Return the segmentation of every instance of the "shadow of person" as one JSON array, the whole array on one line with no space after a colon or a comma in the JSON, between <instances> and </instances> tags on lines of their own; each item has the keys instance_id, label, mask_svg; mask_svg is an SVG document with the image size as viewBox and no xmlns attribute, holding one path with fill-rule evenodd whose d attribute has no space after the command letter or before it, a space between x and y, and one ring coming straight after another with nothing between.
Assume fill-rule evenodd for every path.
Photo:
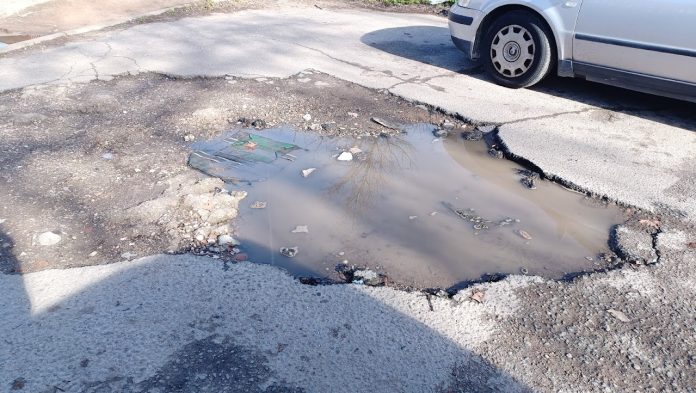
<instances>
[{"instance_id":1,"label":"shadow of person","mask_svg":"<svg viewBox=\"0 0 696 393\"><path fill-rule=\"evenodd\" d=\"M634 91L587 81L577 78L562 78L552 75L530 89L552 96L576 101L582 103L603 108L621 111L629 111L631 115L696 132L696 124L693 117L696 104ZM376 30L361 36L361 42L372 47L394 55L486 81L494 83L484 72L479 62L473 62L451 42L449 29L445 27L429 26L408 26Z\"/></svg>"},{"instance_id":2,"label":"shadow of person","mask_svg":"<svg viewBox=\"0 0 696 393\"><path fill-rule=\"evenodd\" d=\"M456 304L448 299L432 298L433 311L428 311L427 299L414 293L353 285L305 286L275 267L246 263L225 266L218 260L187 255L158 255L134 261L72 269L0 275L0 286L6 306L0 321L0 351L3 355L0 382L5 388L35 392L299 392L303 391L468 392L527 392L531 390L472 351L485 340L492 308L468 302ZM447 323L450 317L461 322L456 324Z\"/></svg>"}]
</instances>

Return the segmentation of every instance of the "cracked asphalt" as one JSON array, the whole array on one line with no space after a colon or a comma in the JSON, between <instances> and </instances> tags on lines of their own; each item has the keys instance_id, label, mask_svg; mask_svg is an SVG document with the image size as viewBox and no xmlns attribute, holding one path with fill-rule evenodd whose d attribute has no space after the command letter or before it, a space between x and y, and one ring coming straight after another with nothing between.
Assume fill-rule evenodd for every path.
<instances>
[{"instance_id":1,"label":"cracked asphalt","mask_svg":"<svg viewBox=\"0 0 696 393\"><path fill-rule=\"evenodd\" d=\"M492 84L450 44L445 19L435 16L297 6L197 17L86 34L59 46L6 53L0 59L0 91L25 92L40 85L73 86L147 71L182 76L288 77L310 68L347 81L435 107L473 123L495 126L508 154L566 185L640 210L614 237L630 262L615 270L582 276L571 282L558 282L520 275L464 289L451 298L426 297L421 293L353 285L307 286L271 267L240 263L221 270L217 262L188 255L156 255L129 262L0 276L5 311L0 319L0 386L7 391L55 392L178 391L360 391L465 392L696 391L696 189L694 105L572 80L551 79L535 89L511 91ZM474 290L486 292L482 304L468 298Z\"/></svg>"}]
</instances>

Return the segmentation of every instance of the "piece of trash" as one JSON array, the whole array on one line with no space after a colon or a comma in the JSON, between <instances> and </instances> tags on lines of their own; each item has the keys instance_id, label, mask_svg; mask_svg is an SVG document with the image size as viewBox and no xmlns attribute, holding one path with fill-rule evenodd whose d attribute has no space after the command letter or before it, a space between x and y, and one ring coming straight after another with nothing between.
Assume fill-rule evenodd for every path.
<instances>
[{"instance_id":1,"label":"piece of trash","mask_svg":"<svg viewBox=\"0 0 696 393\"><path fill-rule=\"evenodd\" d=\"M308 168L301 171L302 176L306 178L314 172L318 168Z\"/></svg>"},{"instance_id":2,"label":"piece of trash","mask_svg":"<svg viewBox=\"0 0 696 393\"><path fill-rule=\"evenodd\" d=\"M304 116L303 114L303 119L306 121L310 121L312 118L313 117L309 114L305 114Z\"/></svg>"},{"instance_id":3,"label":"piece of trash","mask_svg":"<svg viewBox=\"0 0 696 393\"><path fill-rule=\"evenodd\" d=\"M297 227L290 232L294 233L309 233L309 230L307 225L298 225Z\"/></svg>"},{"instance_id":4,"label":"piece of trash","mask_svg":"<svg viewBox=\"0 0 696 393\"><path fill-rule=\"evenodd\" d=\"M267 202L257 201L253 202L250 207L253 209L265 209L267 205Z\"/></svg>"},{"instance_id":5,"label":"piece of trash","mask_svg":"<svg viewBox=\"0 0 696 393\"><path fill-rule=\"evenodd\" d=\"M394 123L389 122L385 120L376 117L372 117L371 120L376 123L386 128L397 130L401 129L400 128L399 126Z\"/></svg>"},{"instance_id":6,"label":"piece of trash","mask_svg":"<svg viewBox=\"0 0 696 393\"><path fill-rule=\"evenodd\" d=\"M418 216L412 215L414 216L409 216L409 220L414 220L418 218Z\"/></svg>"},{"instance_id":7,"label":"piece of trash","mask_svg":"<svg viewBox=\"0 0 696 393\"><path fill-rule=\"evenodd\" d=\"M349 152L342 152L337 158L338 161L352 161L353 159L353 154Z\"/></svg>"},{"instance_id":8,"label":"piece of trash","mask_svg":"<svg viewBox=\"0 0 696 393\"><path fill-rule=\"evenodd\" d=\"M51 231L47 231L38 235L36 239L37 244L43 246L51 246L56 244L60 242L62 238L60 235L55 233Z\"/></svg>"},{"instance_id":9,"label":"piece of trash","mask_svg":"<svg viewBox=\"0 0 696 393\"><path fill-rule=\"evenodd\" d=\"M280 248L280 254L286 257L291 258L295 257L297 254L299 250L297 246L293 247L284 247Z\"/></svg>"},{"instance_id":10,"label":"piece of trash","mask_svg":"<svg viewBox=\"0 0 696 393\"><path fill-rule=\"evenodd\" d=\"M518 235L526 240L531 240L533 239L531 235L527 232L523 230L517 230L516 232Z\"/></svg>"},{"instance_id":11,"label":"piece of trash","mask_svg":"<svg viewBox=\"0 0 696 393\"><path fill-rule=\"evenodd\" d=\"M133 252L125 252L120 255L121 257L122 258L128 260L135 258L138 254Z\"/></svg>"},{"instance_id":12,"label":"piece of trash","mask_svg":"<svg viewBox=\"0 0 696 393\"><path fill-rule=\"evenodd\" d=\"M243 145L246 150L255 150L257 146L258 145L254 142L251 141Z\"/></svg>"},{"instance_id":13,"label":"piece of trash","mask_svg":"<svg viewBox=\"0 0 696 393\"><path fill-rule=\"evenodd\" d=\"M360 148L356 147L352 147L348 150L351 154L355 155L363 152L362 151Z\"/></svg>"},{"instance_id":14,"label":"piece of trash","mask_svg":"<svg viewBox=\"0 0 696 393\"><path fill-rule=\"evenodd\" d=\"M626 323L630 322L630 318L627 317L623 312L616 310L612 309L608 309L607 312L615 318L622 322Z\"/></svg>"},{"instance_id":15,"label":"piece of trash","mask_svg":"<svg viewBox=\"0 0 696 393\"><path fill-rule=\"evenodd\" d=\"M485 295L485 292L482 291L477 289L475 289L472 291L472 295L471 293L470 298L478 303L482 303Z\"/></svg>"}]
</instances>

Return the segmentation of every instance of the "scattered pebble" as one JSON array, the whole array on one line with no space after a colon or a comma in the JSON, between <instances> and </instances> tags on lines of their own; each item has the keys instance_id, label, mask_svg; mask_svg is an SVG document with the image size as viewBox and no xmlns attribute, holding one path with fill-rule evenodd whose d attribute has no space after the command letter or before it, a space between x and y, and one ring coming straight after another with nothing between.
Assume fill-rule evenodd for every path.
<instances>
[{"instance_id":1,"label":"scattered pebble","mask_svg":"<svg viewBox=\"0 0 696 393\"><path fill-rule=\"evenodd\" d=\"M45 246L50 246L54 245L58 243L62 240L61 236L51 231L47 231L37 236L36 241L38 245Z\"/></svg>"},{"instance_id":2,"label":"scattered pebble","mask_svg":"<svg viewBox=\"0 0 696 393\"><path fill-rule=\"evenodd\" d=\"M353 159L353 154L349 152L342 152L337 158L338 161L352 161Z\"/></svg>"},{"instance_id":3,"label":"scattered pebble","mask_svg":"<svg viewBox=\"0 0 696 393\"><path fill-rule=\"evenodd\" d=\"M280 254L286 257L291 258L295 257L297 254L299 250L297 246L293 247L284 247L280 248Z\"/></svg>"},{"instance_id":4,"label":"scattered pebble","mask_svg":"<svg viewBox=\"0 0 696 393\"><path fill-rule=\"evenodd\" d=\"M305 121L309 121L313 118L312 117L310 114L305 114L303 117L303 118Z\"/></svg>"},{"instance_id":5,"label":"scattered pebble","mask_svg":"<svg viewBox=\"0 0 696 393\"><path fill-rule=\"evenodd\" d=\"M533 239L531 235L527 232L523 230L517 230L516 233L521 237L527 240L531 240Z\"/></svg>"},{"instance_id":6,"label":"scattered pebble","mask_svg":"<svg viewBox=\"0 0 696 393\"><path fill-rule=\"evenodd\" d=\"M308 226L306 225L298 225L297 227L290 232L294 233L309 233Z\"/></svg>"},{"instance_id":7,"label":"scattered pebble","mask_svg":"<svg viewBox=\"0 0 696 393\"><path fill-rule=\"evenodd\" d=\"M318 168L308 168L301 171L302 176L306 178L314 172Z\"/></svg>"},{"instance_id":8,"label":"scattered pebble","mask_svg":"<svg viewBox=\"0 0 696 393\"><path fill-rule=\"evenodd\" d=\"M265 209L267 206L267 202L259 201L254 201L256 202L252 203L250 207L253 209Z\"/></svg>"},{"instance_id":9,"label":"scattered pebble","mask_svg":"<svg viewBox=\"0 0 696 393\"><path fill-rule=\"evenodd\" d=\"M607 312L615 318L622 322L626 323L630 322L630 318L627 317L623 312L616 310L612 309L608 309Z\"/></svg>"},{"instance_id":10,"label":"scattered pebble","mask_svg":"<svg viewBox=\"0 0 696 393\"><path fill-rule=\"evenodd\" d=\"M137 253L131 252L125 252L120 255L122 259L130 260L136 257L137 255Z\"/></svg>"},{"instance_id":11,"label":"scattered pebble","mask_svg":"<svg viewBox=\"0 0 696 393\"><path fill-rule=\"evenodd\" d=\"M195 136L191 134L188 134L183 137L183 138L185 142L195 141Z\"/></svg>"},{"instance_id":12,"label":"scattered pebble","mask_svg":"<svg viewBox=\"0 0 696 393\"><path fill-rule=\"evenodd\" d=\"M471 296L470 294L470 299L471 299L478 303L482 303L485 295L485 292L482 291L477 289L474 289L472 292Z\"/></svg>"},{"instance_id":13,"label":"scattered pebble","mask_svg":"<svg viewBox=\"0 0 696 393\"><path fill-rule=\"evenodd\" d=\"M240 244L237 240L230 235L228 234L224 234L217 237L217 244L218 244L222 246L227 246L231 245L235 246Z\"/></svg>"}]
</instances>

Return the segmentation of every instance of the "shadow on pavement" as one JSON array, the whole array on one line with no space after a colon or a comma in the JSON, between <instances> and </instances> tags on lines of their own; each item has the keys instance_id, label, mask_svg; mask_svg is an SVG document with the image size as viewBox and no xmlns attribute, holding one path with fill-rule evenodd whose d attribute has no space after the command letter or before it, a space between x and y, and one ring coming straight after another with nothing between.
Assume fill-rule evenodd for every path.
<instances>
[{"instance_id":1,"label":"shadow on pavement","mask_svg":"<svg viewBox=\"0 0 696 393\"><path fill-rule=\"evenodd\" d=\"M530 89L545 94L611 110L626 111L635 116L696 132L696 124L693 120L693 114L696 109L696 104L586 81L581 79L563 78L552 76ZM480 66L472 62L452 44L448 28L431 26L409 26L377 30L364 35L360 40L365 44L391 54L483 80L493 83L484 73Z\"/></svg>"},{"instance_id":2,"label":"shadow on pavement","mask_svg":"<svg viewBox=\"0 0 696 393\"><path fill-rule=\"evenodd\" d=\"M424 296L421 305L401 300L387 289L368 289L351 285L317 286L302 285L278 269L246 263L227 266L216 260L185 255L169 256L160 255L111 265L0 276L2 295L8 305L0 320L1 352L13 355L0 371L0 383L6 388L36 392L68 391L73 392L262 392L332 391L342 386L348 390L470 392L525 392L532 391L461 344L474 341L486 326L481 312L468 313L466 305L454 306L447 300L436 300L435 312L413 319L402 310L428 307ZM471 321L467 327L448 326L443 316L458 312ZM459 337L456 343L446 335ZM481 318L481 327L474 321Z\"/></svg>"}]
</instances>

